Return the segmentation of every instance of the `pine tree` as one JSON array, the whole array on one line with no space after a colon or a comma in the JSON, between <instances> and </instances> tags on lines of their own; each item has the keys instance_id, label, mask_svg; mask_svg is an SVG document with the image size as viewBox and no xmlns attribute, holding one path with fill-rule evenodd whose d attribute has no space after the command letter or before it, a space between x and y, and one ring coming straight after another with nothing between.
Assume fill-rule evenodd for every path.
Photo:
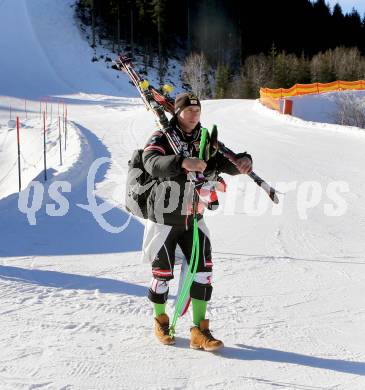
<instances>
[{"instance_id":1,"label":"pine tree","mask_svg":"<svg viewBox=\"0 0 365 390\"><path fill-rule=\"evenodd\" d=\"M330 48L334 48L338 46L340 46L344 44L344 39L343 34L345 26L344 23L345 23L345 19L342 10L341 6L337 3L335 4L332 15L331 38L332 36Z\"/></svg>"},{"instance_id":2,"label":"pine tree","mask_svg":"<svg viewBox=\"0 0 365 390\"><path fill-rule=\"evenodd\" d=\"M230 69L228 64L219 63L216 70L215 75L215 80L214 97L215 99L219 99L226 98L226 93L229 85L230 79Z\"/></svg>"},{"instance_id":3,"label":"pine tree","mask_svg":"<svg viewBox=\"0 0 365 390\"><path fill-rule=\"evenodd\" d=\"M164 18L164 14L166 6L166 0L152 0L151 4L152 8L152 22L156 25L157 29L158 50L159 70L159 80L161 86L163 83L163 78L165 73L164 64L163 42L164 26L165 19Z\"/></svg>"}]
</instances>

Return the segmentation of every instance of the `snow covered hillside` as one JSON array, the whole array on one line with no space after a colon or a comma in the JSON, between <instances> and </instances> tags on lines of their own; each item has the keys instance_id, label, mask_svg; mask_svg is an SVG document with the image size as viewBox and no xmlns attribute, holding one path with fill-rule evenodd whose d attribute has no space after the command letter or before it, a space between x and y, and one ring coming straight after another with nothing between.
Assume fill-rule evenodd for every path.
<instances>
[{"instance_id":1,"label":"snow covered hillside","mask_svg":"<svg viewBox=\"0 0 365 390\"><path fill-rule=\"evenodd\" d=\"M273 205L264 193L246 177L226 177L229 191L222 197L220 210L205 217L213 238L214 289L208 312L214 334L225 342L225 348L216 354L189 350L190 317L186 316L178 321L176 347L161 346L154 340L152 307L146 296L151 275L150 266L141 263L140 254L144 227L142 221L131 219L122 208L126 165L134 148L141 147L154 128L153 116L144 107L124 75L117 79L115 73L90 60L90 48L79 32L73 16L74 0L1 0L0 5L0 47L0 317L0 389L240 389L363 390L365 386L365 341L363 335L365 316L365 207L364 155L365 133L359 129L312 123L282 116L261 106L255 101L229 100L203 102L203 124L209 127L217 123L221 140L235 151L249 151L254 159L254 170L283 193L279 205ZM43 139L38 99L42 95L65 100L68 110L70 136L63 166L59 165L57 150L58 123L55 118L48 121L47 147L50 154L47 183L43 181L42 163ZM17 194L15 114L20 116L22 127L24 190ZM178 271L170 289L169 315L177 286ZM27 117L24 112L24 97L28 103ZM12 122L8 115L12 105Z\"/></svg>"}]
</instances>

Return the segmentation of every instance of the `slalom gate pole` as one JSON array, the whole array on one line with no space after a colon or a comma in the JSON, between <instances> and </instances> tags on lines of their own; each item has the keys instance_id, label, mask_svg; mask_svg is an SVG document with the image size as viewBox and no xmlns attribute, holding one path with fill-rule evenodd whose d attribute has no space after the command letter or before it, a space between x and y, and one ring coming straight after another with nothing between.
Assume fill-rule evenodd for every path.
<instances>
[{"instance_id":1,"label":"slalom gate pole","mask_svg":"<svg viewBox=\"0 0 365 390\"><path fill-rule=\"evenodd\" d=\"M19 118L18 116L16 120L17 132L17 139L18 157L18 177L19 189L19 193L21 190L21 169L20 152L20 127Z\"/></svg>"},{"instance_id":2,"label":"slalom gate pole","mask_svg":"<svg viewBox=\"0 0 365 390\"><path fill-rule=\"evenodd\" d=\"M58 122L59 138L59 142L60 158L60 164L62 167L62 144L61 133L60 120L60 116L58 116Z\"/></svg>"},{"instance_id":3,"label":"slalom gate pole","mask_svg":"<svg viewBox=\"0 0 365 390\"><path fill-rule=\"evenodd\" d=\"M65 151L67 148L67 106L65 106L65 110L63 119L64 131L64 137L65 147Z\"/></svg>"},{"instance_id":4,"label":"slalom gate pole","mask_svg":"<svg viewBox=\"0 0 365 390\"><path fill-rule=\"evenodd\" d=\"M51 114L51 122L52 124L53 116L53 107L52 96L50 96L50 101L51 111L50 116Z\"/></svg>"},{"instance_id":5,"label":"slalom gate pole","mask_svg":"<svg viewBox=\"0 0 365 390\"><path fill-rule=\"evenodd\" d=\"M44 110L43 115L43 132L44 156L44 180L47 181L47 172L46 155L46 113Z\"/></svg>"}]
</instances>

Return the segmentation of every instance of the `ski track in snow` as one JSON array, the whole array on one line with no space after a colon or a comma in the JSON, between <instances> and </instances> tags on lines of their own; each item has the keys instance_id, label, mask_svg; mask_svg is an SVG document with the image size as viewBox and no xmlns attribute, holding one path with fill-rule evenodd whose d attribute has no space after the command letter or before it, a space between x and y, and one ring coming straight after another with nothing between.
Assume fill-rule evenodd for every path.
<instances>
[{"instance_id":1,"label":"ski track in snow","mask_svg":"<svg viewBox=\"0 0 365 390\"><path fill-rule=\"evenodd\" d=\"M2 330L0 334L0 389L216 389L363 390L365 386L365 345L362 326L365 320L364 289L365 250L362 236L365 229L363 168L365 136L361 131L283 117L251 101L231 100L203 102L202 123L209 128L216 122L222 142L237 152L246 150L254 156L254 170L270 183L316 181L324 187L332 180L349 182L350 192L343 195L348 204L348 211L341 218L327 217L322 213L326 198L303 219L298 216L296 190L281 196L282 214L272 215L275 208L266 197L268 209L260 216L251 215L243 206L250 191L248 177L227 178L229 192L221 196L221 211L205 217L213 238L214 290L207 312L214 335L224 341L225 348L217 353L189 350L190 317L186 316L178 321L176 347L159 346L153 336L153 309L146 296L150 278L150 267L139 260L143 227L142 222L134 220L125 232L113 235L102 230L91 215L76 204L86 204L86 180L90 165L98 157L110 157L110 162L98 176L94 191L98 201L112 205L108 220L117 225L124 222L123 195L127 163L133 149L141 147L155 128L153 114L148 113L123 75L119 80L101 64L90 64L92 51L82 38L71 16L73 0L60 1L53 8L47 0L2 0L0 22L9 36L14 36L13 47L25 53L32 50L26 73L8 60L14 53L3 59L4 72L0 76L4 93L0 97L0 135L9 137L0 146L0 178L7 176L0 184L0 311ZM63 96L69 105L70 149L62 171L57 163L57 123L51 125L48 146L53 152L49 167L57 171L52 180L69 180L73 190L67 195L71 211L64 217L48 217L44 206L50 199L46 196L37 215L38 225L30 228L25 217L17 210L14 125L8 122L8 104L12 105L22 117L24 142L23 156L25 185L42 173L42 140L39 136L38 99L40 95ZM23 119L24 96L31 95L28 120ZM179 267L170 286L170 299L176 294ZM7 40L0 37L0 43L10 50ZM14 12L22 19L13 24ZM13 83L12 70L20 77ZM174 310L169 299L168 314ZM235 184L237 188L235 200L232 195Z\"/></svg>"}]
</instances>

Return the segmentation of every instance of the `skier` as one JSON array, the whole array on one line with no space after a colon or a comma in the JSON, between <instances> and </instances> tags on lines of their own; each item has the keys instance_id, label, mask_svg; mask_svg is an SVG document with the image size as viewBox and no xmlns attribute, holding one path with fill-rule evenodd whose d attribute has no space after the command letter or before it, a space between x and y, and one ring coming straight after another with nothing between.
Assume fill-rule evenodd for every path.
<instances>
[{"instance_id":1,"label":"skier","mask_svg":"<svg viewBox=\"0 0 365 390\"><path fill-rule=\"evenodd\" d=\"M193 244L193 217L191 199L194 190L188 176L190 172L202 172L207 179L216 177L221 172L233 175L250 173L252 169L252 158L247 152L238 154L237 166L218 153L206 161L198 159L201 133L201 103L193 93L178 94L175 100L175 114L169 123L183 146L184 154L174 154L174 148L162 131L154 132L145 146L142 157L145 170L153 177L157 179L149 195L147 208L148 218L145 229L142 252L145 260L152 264L152 278L148 298L154 304L155 320L155 335L160 342L166 345L175 344L175 338L169 334L169 318L165 311L169 287L169 281L174 278L175 250L178 245L189 263ZM207 203L199 202L197 214L199 230L199 259L197 271L190 290L193 313L190 348L214 351L223 346L223 342L214 338L209 329L209 320L205 318L207 305L212 293L212 253L208 230L203 218L203 208Z\"/></svg>"}]
</instances>

